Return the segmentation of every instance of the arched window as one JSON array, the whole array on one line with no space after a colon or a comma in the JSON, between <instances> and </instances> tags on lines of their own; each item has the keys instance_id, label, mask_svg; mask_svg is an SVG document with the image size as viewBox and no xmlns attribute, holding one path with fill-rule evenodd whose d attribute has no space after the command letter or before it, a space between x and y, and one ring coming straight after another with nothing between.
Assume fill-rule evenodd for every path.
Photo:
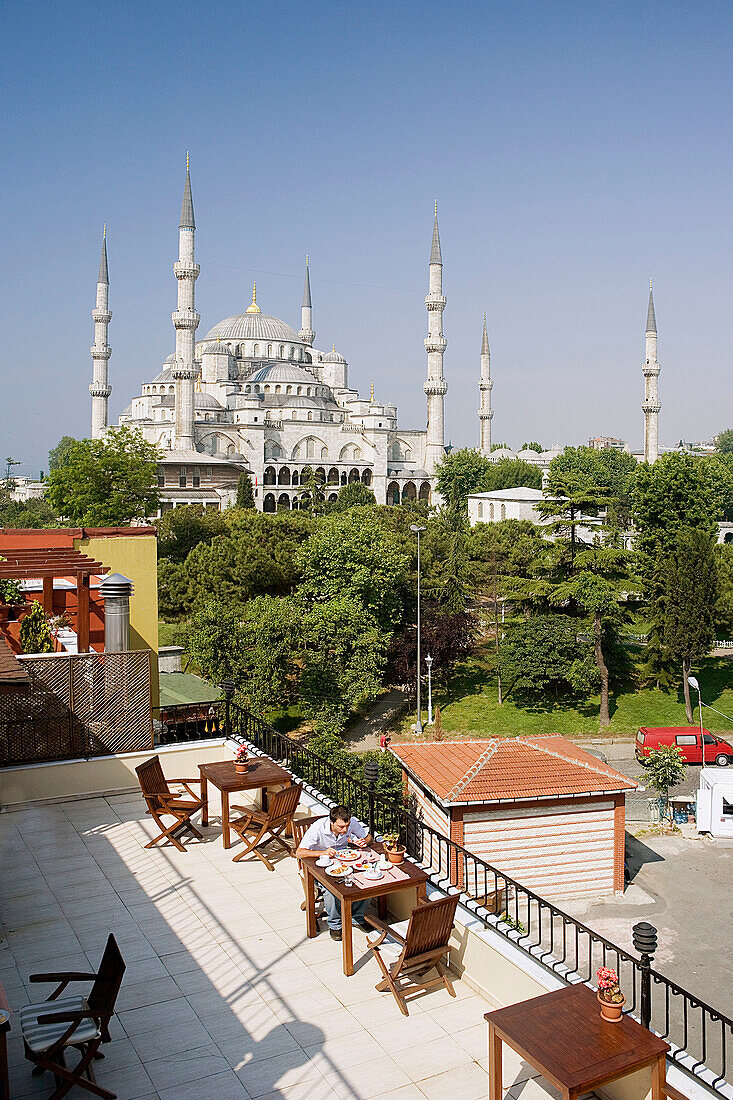
<instances>
[{"instance_id":1,"label":"arched window","mask_svg":"<svg viewBox=\"0 0 733 1100\"><path fill-rule=\"evenodd\" d=\"M319 466L315 472L315 476L316 480L320 485L325 484L326 480L326 473L324 468Z\"/></svg>"},{"instance_id":2,"label":"arched window","mask_svg":"<svg viewBox=\"0 0 733 1100\"><path fill-rule=\"evenodd\" d=\"M288 495L283 493L279 496L277 504L278 511L285 511L290 510L290 499Z\"/></svg>"},{"instance_id":3,"label":"arched window","mask_svg":"<svg viewBox=\"0 0 733 1100\"><path fill-rule=\"evenodd\" d=\"M259 394L260 392L260 388L258 384L255 384L254 387L254 392Z\"/></svg>"},{"instance_id":4,"label":"arched window","mask_svg":"<svg viewBox=\"0 0 733 1100\"><path fill-rule=\"evenodd\" d=\"M267 466L264 471L263 484L267 486L276 484L276 478L275 469L271 466Z\"/></svg>"},{"instance_id":5,"label":"arched window","mask_svg":"<svg viewBox=\"0 0 733 1100\"><path fill-rule=\"evenodd\" d=\"M400 493L399 484L394 481L388 483L386 503L389 505L400 505Z\"/></svg>"},{"instance_id":6,"label":"arched window","mask_svg":"<svg viewBox=\"0 0 733 1100\"><path fill-rule=\"evenodd\" d=\"M494 504L490 502L489 507L489 519L493 521L494 519Z\"/></svg>"},{"instance_id":7,"label":"arched window","mask_svg":"<svg viewBox=\"0 0 733 1100\"><path fill-rule=\"evenodd\" d=\"M402 492L402 502L413 502L416 500L417 494L415 485L411 480L404 485Z\"/></svg>"},{"instance_id":8,"label":"arched window","mask_svg":"<svg viewBox=\"0 0 733 1100\"><path fill-rule=\"evenodd\" d=\"M272 440L265 440L264 453L265 460L277 459L283 457L282 449L276 441Z\"/></svg>"},{"instance_id":9,"label":"arched window","mask_svg":"<svg viewBox=\"0 0 733 1100\"><path fill-rule=\"evenodd\" d=\"M479 501L478 508L478 519L481 520L483 519L483 503Z\"/></svg>"},{"instance_id":10,"label":"arched window","mask_svg":"<svg viewBox=\"0 0 733 1100\"><path fill-rule=\"evenodd\" d=\"M292 394L292 387L291 385L287 385L286 389L286 393L288 394Z\"/></svg>"},{"instance_id":11,"label":"arched window","mask_svg":"<svg viewBox=\"0 0 733 1100\"><path fill-rule=\"evenodd\" d=\"M263 511L267 513L274 513L276 510L276 503L275 496L270 493L265 495L263 503Z\"/></svg>"},{"instance_id":12,"label":"arched window","mask_svg":"<svg viewBox=\"0 0 733 1100\"><path fill-rule=\"evenodd\" d=\"M326 446L323 441L313 436L309 436L301 440L294 448L291 457L293 460L302 461L315 458L322 459L328 459L328 451Z\"/></svg>"},{"instance_id":13,"label":"arched window","mask_svg":"<svg viewBox=\"0 0 733 1100\"><path fill-rule=\"evenodd\" d=\"M291 482L290 471L288 467L281 467L278 473L278 485L289 486Z\"/></svg>"},{"instance_id":14,"label":"arched window","mask_svg":"<svg viewBox=\"0 0 733 1100\"><path fill-rule=\"evenodd\" d=\"M362 483L367 486L370 486L372 482L372 475L371 470L367 469L362 472L361 479Z\"/></svg>"},{"instance_id":15,"label":"arched window","mask_svg":"<svg viewBox=\"0 0 733 1100\"><path fill-rule=\"evenodd\" d=\"M341 451L339 458L341 462L358 461L362 458L362 453L360 448L354 443L351 443L344 446Z\"/></svg>"},{"instance_id":16,"label":"arched window","mask_svg":"<svg viewBox=\"0 0 733 1100\"><path fill-rule=\"evenodd\" d=\"M328 473L328 484L339 484L339 475L337 469L332 467Z\"/></svg>"},{"instance_id":17,"label":"arched window","mask_svg":"<svg viewBox=\"0 0 733 1100\"><path fill-rule=\"evenodd\" d=\"M285 349L284 345L280 345L279 353L281 359L285 357Z\"/></svg>"},{"instance_id":18,"label":"arched window","mask_svg":"<svg viewBox=\"0 0 733 1100\"><path fill-rule=\"evenodd\" d=\"M175 387L174 385L170 385L169 388L169 394L172 395L175 393Z\"/></svg>"},{"instance_id":19,"label":"arched window","mask_svg":"<svg viewBox=\"0 0 733 1100\"><path fill-rule=\"evenodd\" d=\"M272 358L272 344L268 344L267 349L267 358Z\"/></svg>"},{"instance_id":20,"label":"arched window","mask_svg":"<svg viewBox=\"0 0 733 1100\"><path fill-rule=\"evenodd\" d=\"M430 502L430 483L426 481L421 484L419 494L419 500Z\"/></svg>"},{"instance_id":21,"label":"arched window","mask_svg":"<svg viewBox=\"0 0 733 1100\"><path fill-rule=\"evenodd\" d=\"M298 386L297 389L297 395L301 395L302 393L302 386Z\"/></svg>"},{"instance_id":22,"label":"arched window","mask_svg":"<svg viewBox=\"0 0 733 1100\"><path fill-rule=\"evenodd\" d=\"M255 343L254 346L253 353L256 358L260 355L260 347L258 343Z\"/></svg>"},{"instance_id":23,"label":"arched window","mask_svg":"<svg viewBox=\"0 0 733 1100\"><path fill-rule=\"evenodd\" d=\"M502 503L501 506L501 520L505 520L506 518L506 505Z\"/></svg>"},{"instance_id":24,"label":"arched window","mask_svg":"<svg viewBox=\"0 0 733 1100\"><path fill-rule=\"evenodd\" d=\"M360 479L360 477L358 469L354 468L350 470L348 478L349 483L358 482Z\"/></svg>"}]
</instances>

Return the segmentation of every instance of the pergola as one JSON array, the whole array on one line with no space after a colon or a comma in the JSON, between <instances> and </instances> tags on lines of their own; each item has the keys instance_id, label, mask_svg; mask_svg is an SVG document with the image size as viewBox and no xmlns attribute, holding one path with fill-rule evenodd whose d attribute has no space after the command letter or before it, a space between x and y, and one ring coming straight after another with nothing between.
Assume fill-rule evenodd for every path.
<instances>
[{"instance_id":1,"label":"pergola","mask_svg":"<svg viewBox=\"0 0 733 1100\"><path fill-rule=\"evenodd\" d=\"M6 560L0 560L0 579L8 580L43 579L43 607L46 614L52 614L53 588L54 578L75 577L77 600L77 625L78 649L80 653L89 651L89 612L90 576L109 572L109 567L78 550L61 547L17 549L5 549L0 544L0 556Z\"/></svg>"}]
</instances>

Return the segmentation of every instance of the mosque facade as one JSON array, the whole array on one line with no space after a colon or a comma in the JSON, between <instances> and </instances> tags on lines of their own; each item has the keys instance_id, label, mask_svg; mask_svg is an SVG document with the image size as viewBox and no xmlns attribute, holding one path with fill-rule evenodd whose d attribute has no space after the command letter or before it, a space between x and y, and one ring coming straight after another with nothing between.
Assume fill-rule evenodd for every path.
<instances>
[{"instance_id":1,"label":"mosque facade","mask_svg":"<svg viewBox=\"0 0 733 1100\"><path fill-rule=\"evenodd\" d=\"M195 308L195 285L201 270L195 259L195 221L189 169L187 165L179 232L179 257L173 268L178 287L177 306L172 316L176 348L120 415L118 423L138 430L161 451L158 479L162 510L191 502L222 509L233 502L240 473L251 474L257 508L268 512L302 507L306 484L316 478L327 500L334 500L341 486L358 481L370 487L379 503L395 504L435 497L435 470L444 453L444 400L447 387L442 366L446 343L443 331L442 259L436 206L430 255L426 307L428 315L426 396L427 420L426 429L401 429L396 404L375 399L373 385L368 399L350 385L347 359L334 348L320 351L316 344L308 258L306 264L300 330L262 310L253 286L252 301L243 313L222 319L197 339L200 317ZM109 279L105 236L102 247L94 321L92 404L92 438L106 432L109 394Z\"/></svg>"}]
</instances>

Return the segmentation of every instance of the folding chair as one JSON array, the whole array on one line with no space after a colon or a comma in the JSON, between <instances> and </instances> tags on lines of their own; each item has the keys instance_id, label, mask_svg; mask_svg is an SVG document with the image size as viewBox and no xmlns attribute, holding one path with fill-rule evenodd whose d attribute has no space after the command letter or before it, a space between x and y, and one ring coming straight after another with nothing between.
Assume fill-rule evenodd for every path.
<instances>
[{"instance_id":1,"label":"folding chair","mask_svg":"<svg viewBox=\"0 0 733 1100\"><path fill-rule=\"evenodd\" d=\"M116 1094L96 1083L92 1063L94 1059L105 1057L98 1050L100 1044L110 1042L109 1024L126 967L114 936L110 933L98 972L90 974L71 972L35 974L30 977L30 982L59 982L58 986L46 1001L29 1005L20 1010L20 1022L26 1058L35 1064L34 1074L50 1071L54 1074L56 1088L48 1100L59 1100L75 1085L107 1100L116 1100ZM89 996L59 996L69 982L94 980ZM76 1048L81 1058L74 1067L67 1067L65 1061L66 1048Z\"/></svg>"},{"instance_id":2,"label":"folding chair","mask_svg":"<svg viewBox=\"0 0 733 1100\"><path fill-rule=\"evenodd\" d=\"M303 784L289 786L269 796L267 810L260 811L239 806L231 807L243 812L243 816L230 822L230 826L246 844L245 848L233 858L233 862L237 862L253 852L272 872L274 866L258 847L274 840L289 856L294 856L294 850L282 839L282 833L292 826L294 816L303 788Z\"/></svg>"},{"instance_id":3,"label":"folding chair","mask_svg":"<svg viewBox=\"0 0 733 1100\"><path fill-rule=\"evenodd\" d=\"M164 776L157 754L137 767L136 771L143 796L147 804L148 811L162 832L143 847L150 848L164 840L169 840L182 853L185 849L179 838L180 834L186 830L201 840L203 835L193 826L190 820L193 814L203 806L203 799L191 788L191 784L201 784L200 778L174 780L174 784L181 785L191 798L187 799L172 791ZM168 828L161 819L164 816L173 816L175 822Z\"/></svg>"},{"instance_id":4,"label":"folding chair","mask_svg":"<svg viewBox=\"0 0 733 1100\"><path fill-rule=\"evenodd\" d=\"M305 818L294 819L292 825L292 833L294 844L295 851L301 846L303 838L310 825L321 819L323 815L316 815ZM304 892L306 895L306 885L305 876L302 865L302 860L298 859L298 870ZM323 908L322 898L317 893L316 904L316 909ZM301 910L305 911L307 904L307 894L306 899L301 904Z\"/></svg>"},{"instance_id":5,"label":"folding chair","mask_svg":"<svg viewBox=\"0 0 733 1100\"><path fill-rule=\"evenodd\" d=\"M393 926L368 913L364 920L382 932L377 940L367 942L384 976L375 988L381 992L391 991L405 1017L409 1015L405 995L408 987L425 990L437 985L443 985L452 997L456 996L441 960L449 953L449 942L458 902L458 894L420 905L413 910L409 920ZM423 976L433 969L437 971L438 977L426 981Z\"/></svg>"}]
</instances>

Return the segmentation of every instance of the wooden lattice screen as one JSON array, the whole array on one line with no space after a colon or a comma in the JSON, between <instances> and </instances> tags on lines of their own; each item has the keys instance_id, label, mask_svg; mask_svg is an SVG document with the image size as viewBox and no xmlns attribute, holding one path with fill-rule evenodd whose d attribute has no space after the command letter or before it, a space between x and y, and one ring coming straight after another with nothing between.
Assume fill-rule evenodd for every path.
<instances>
[{"instance_id":1,"label":"wooden lattice screen","mask_svg":"<svg viewBox=\"0 0 733 1100\"><path fill-rule=\"evenodd\" d=\"M92 653L32 658L22 661L31 678L30 690L0 694L0 766L95 756L150 747L152 723L150 691L150 650L140 650L122 653Z\"/></svg>"}]
</instances>

